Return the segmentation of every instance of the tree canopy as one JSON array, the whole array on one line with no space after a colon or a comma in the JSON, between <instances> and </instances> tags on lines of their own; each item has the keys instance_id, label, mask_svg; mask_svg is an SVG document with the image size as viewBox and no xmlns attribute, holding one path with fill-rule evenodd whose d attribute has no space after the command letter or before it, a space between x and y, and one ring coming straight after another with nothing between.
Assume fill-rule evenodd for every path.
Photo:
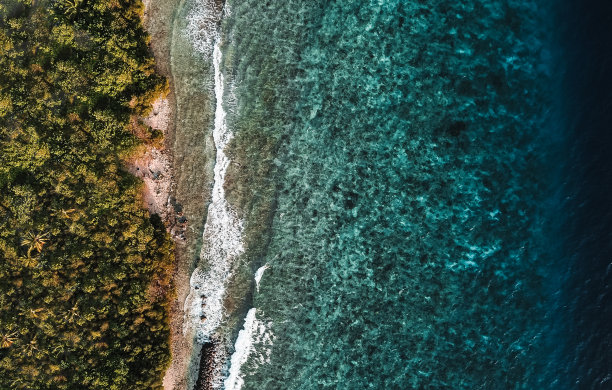
<instances>
[{"instance_id":1,"label":"tree canopy","mask_svg":"<svg viewBox=\"0 0 612 390\"><path fill-rule=\"evenodd\" d=\"M169 359L168 299L172 291L169 281L173 247L162 221L142 208L139 198L142 184L123 169L122 162L141 141L131 131L131 117L146 114L152 100L167 88L165 79L155 73L147 36L141 24L142 4L140 0L0 0L0 389L142 389L161 388L161 380Z\"/></svg>"}]
</instances>

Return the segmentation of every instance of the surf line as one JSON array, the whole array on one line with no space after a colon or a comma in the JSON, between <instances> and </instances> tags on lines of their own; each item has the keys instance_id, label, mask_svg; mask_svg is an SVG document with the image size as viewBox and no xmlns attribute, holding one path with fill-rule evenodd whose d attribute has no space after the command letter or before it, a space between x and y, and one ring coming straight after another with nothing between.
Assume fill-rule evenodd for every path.
<instances>
[{"instance_id":1,"label":"surf line","mask_svg":"<svg viewBox=\"0 0 612 390\"><path fill-rule=\"evenodd\" d=\"M259 346L264 350L258 356L259 364L269 362L273 337L269 329L271 323L265 324L256 318L256 308L251 308L245 317L243 329L239 331L235 346L234 352L231 357L229 371L228 375L224 382L224 390L240 390L244 383L242 368L249 358L255 351L256 344L264 344ZM259 292L260 281L265 271L270 267L266 264L256 271L255 278L257 292Z\"/></svg>"},{"instance_id":2,"label":"surf line","mask_svg":"<svg viewBox=\"0 0 612 390\"><path fill-rule=\"evenodd\" d=\"M195 269L190 279L190 292L185 301L185 317L183 329L184 336L192 333L198 346L215 341L215 333L222 322L225 316L223 302L226 291L226 283L231 275L232 267L235 261L244 251L242 239L243 223L226 200L223 186L230 161L224 150L234 135L227 125L223 98L225 86L224 76L221 70L222 56L221 43L221 34L217 34L212 55L214 71L214 92L216 103L213 136L216 152L212 197L203 234L203 246L200 254L201 266ZM222 380L218 368L213 370L217 373L211 382L218 384ZM215 359L218 366L223 364L224 357L218 355Z\"/></svg>"}]
</instances>

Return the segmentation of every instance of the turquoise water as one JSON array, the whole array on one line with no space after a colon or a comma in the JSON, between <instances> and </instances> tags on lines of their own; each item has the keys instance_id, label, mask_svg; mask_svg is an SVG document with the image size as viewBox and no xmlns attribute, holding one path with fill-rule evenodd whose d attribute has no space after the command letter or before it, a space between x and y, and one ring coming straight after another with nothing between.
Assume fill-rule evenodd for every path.
<instances>
[{"instance_id":1,"label":"turquoise water","mask_svg":"<svg viewBox=\"0 0 612 390\"><path fill-rule=\"evenodd\" d=\"M550 271L555 252L550 239L554 229L544 204L550 201L546 178L555 174L549 163L554 127L548 110L550 77L546 24L542 20L542 4L535 1L276 1L227 1L231 11L224 21L224 72L235 81L236 106L228 113L228 123L240 137L240 132L259 133L278 141L277 155L268 158L276 185L276 207L267 251L250 266L269 265L252 300L258 321L267 325L268 342L261 337L241 370L245 389L528 389L563 388L562 366L555 363L556 351L549 339L563 326L551 320L560 278Z\"/></svg>"}]
</instances>

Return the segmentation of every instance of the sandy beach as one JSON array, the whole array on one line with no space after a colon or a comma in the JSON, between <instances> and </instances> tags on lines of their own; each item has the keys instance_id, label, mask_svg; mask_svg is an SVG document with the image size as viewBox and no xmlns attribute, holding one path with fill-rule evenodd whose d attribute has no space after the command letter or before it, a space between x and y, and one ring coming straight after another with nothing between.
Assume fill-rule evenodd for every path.
<instances>
[{"instance_id":1,"label":"sandy beach","mask_svg":"<svg viewBox=\"0 0 612 390\"><path fill-rule=\"evenodd\" d=\"M178 0L144 0L145 9L144 16L144 25L151 37L150 45L155 57L157 71L169 79L170 92L167 97L155 102L151 115L144 120L145 124L164 132L164 144L162 150L152 148L133 164L131 171L144 180L144 201L151 212L159 214L169 226L175 243L175 268L173 276L173 284L175 291L170 307L171 345L172 360L164 378L164 389L169 390L187 389L185 374L191 361L192 341L183 337L182 329L183 315L183 303L189 288L189 278L192 267L180 253L184 252L186 241L185 231L187 220L181 207L176 201L176 182L174 160L174 151L176 107L175 91L170 62L170 46L174 11L178 5Z\"/></svg>"},{"instance_id":2,"label":"sandy beach","mask_svg":"<svg viewBox=\"0 0 612 390\"><path fill-rule=\"evenodd\" d=\"M173 277L175 292L170 308L171 346L172 360L164 378L164 390L194 389L200 365L199 349L194 350L194 334L184 332L184 303L190 289L190 277L198 262L202 243L202 235L212 188L215 149L211 134L212 116L211 99L205 86L197 87L210 71L193 57L190 43L181 34L172 32L179 29L184 18L180 15L182 2L178 0L144 0L144 25L151 38L150 45L155 57L157 71L169 80L169 94L164 98L156 101L149 117L142 120L145 124L164 133L163 146L150 148L134 162L131 171L145 181L143 200L151 212L159 214L165 221L175 241L175 267Z\"/></svg>"}]
</instances>

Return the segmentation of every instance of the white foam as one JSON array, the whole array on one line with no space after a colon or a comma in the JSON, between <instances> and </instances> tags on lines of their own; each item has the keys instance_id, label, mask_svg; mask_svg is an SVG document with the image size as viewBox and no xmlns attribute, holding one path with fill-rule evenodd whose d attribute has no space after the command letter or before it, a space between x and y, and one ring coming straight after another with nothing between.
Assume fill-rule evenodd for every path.
<instances>
[{"instance_id":1,"label":"white foam","mask_svg":"<svg viewBox=\"0 0 612 390\"><path fill-rule=\"evenodd\" d=\"M205 268L196 268L190 279L191 290L185 302L184 334L192 332L199 343L210 342L216 330L222 322L224 317L223 303L226 287L225 285L230 275L235 260L244 250L242 240L243 224L226 200L223 185L230 160L223 151L233 136L227 125L223 101L224 89L224 77L220 69L222 57L219 38L217 38L213 47L214 89L216 101L215 117L213 135L216 151L216 161L214 169L214 181L211 200L203 235L203 246L200 255L205 264ZM195 36L194 48L202 53L203 47L210 44L212 33ZM210 3L205 1L199 5Z\"/></svg>"},{"instance_id":2,"label":"white foam","mask_svg":"<svg viewBox=\"0 0 612 390\"><path fill-rule=\"evenodd\" d=\"M215 338L215 333L224 320L225 313L223 303L226 291L226 285L236 259L244 252L242 238L243 224L226 200L223 186L230 161L224 152L233 135L227 124L226 106L232 112L236 106L235 84L231 83L226 84L221 68L222 56L220 35L217 30L218 22L224 13L229 14L229 8L217 9L215 0L198 0L188 16L186 33L196 52L212 58L214 70L214 91L216 102L213 136L216 150L212 196L203 235L203 244L200 256L205 266L194 270L190 280L191 290L185 302L185 317L183 331L185 335L192 333L198 343L208 342ZM226 356L215 355L214 377L212 381L212 387L239 390L244 382L241 375L241 367L253 353L255 342L263 348L255 357L254 364L269 362L273 337L262 322L257 321L254 307L248 313L235 345L235 352L230 359L229 376L223 381L222 367L227 363ZM256 271L255 280L258 288L267 264ZM225 103L224 94L228 99Z\"/></svg>"},{"instance_id":3,"label":"white foam","mask_svg":"<svg viewBox=\"0 0 612 390\"><path fill-rule=\"evenodd\" d=\"M262 364L270 361L271 350L273 338L272 334L269 330L271 323L266 324L256 319L256 309L252 307L246 315L243 329L239 333L238 337L235 344L235 351L231 357L229 374L224 383L224 390L240 390L244 382L241 370L243 366L254 352L257 352L255 348L256 345L262 348L261 352L256 353L254 363L255 365Z\"/></svg>"},{"instance_id":4,"label":"white foam","mask_svg":"<svg viewBox=\"0 0 612 390\"><path fill-rule=\"evenodd\" d=\"M255 279L257 292L259 292L261 278L262 278L265 271L265 270L269 268L269 267L266 263L265 265L261 267L256 271L254 279Z\"/></svg>"},{"instance_id":5,"label":"white foam","mask_svg":"<svg viewBox=\"0 0 612 390\"><path fill-rule=\"evenodd\" d=\"M241 367L246 361L250 353L252 346L253 335L256 325L256 316L255 318L256 309L253 308L249 310L245 319L244 328L240 331L235 344L235 351L232 355L230 363L230 370L228 378L224 381L225 390L238 390L243 386L244 381L240 374Z\"/></svg>"},{"instance_id":6,"label":"white foam","mask_svg":"<svg viewBox=\"0 0 612 390\"><path fill-rule=\"evenodd\" d=\"M194 4L186 18L187 22L185 33L191 43L196 51L206 56L210 56L214 44L218 39L218 23L221 18L223 12L223 8L219 6L217 1L213 0L197 0Z\"/></svg>"}]
</instances>

